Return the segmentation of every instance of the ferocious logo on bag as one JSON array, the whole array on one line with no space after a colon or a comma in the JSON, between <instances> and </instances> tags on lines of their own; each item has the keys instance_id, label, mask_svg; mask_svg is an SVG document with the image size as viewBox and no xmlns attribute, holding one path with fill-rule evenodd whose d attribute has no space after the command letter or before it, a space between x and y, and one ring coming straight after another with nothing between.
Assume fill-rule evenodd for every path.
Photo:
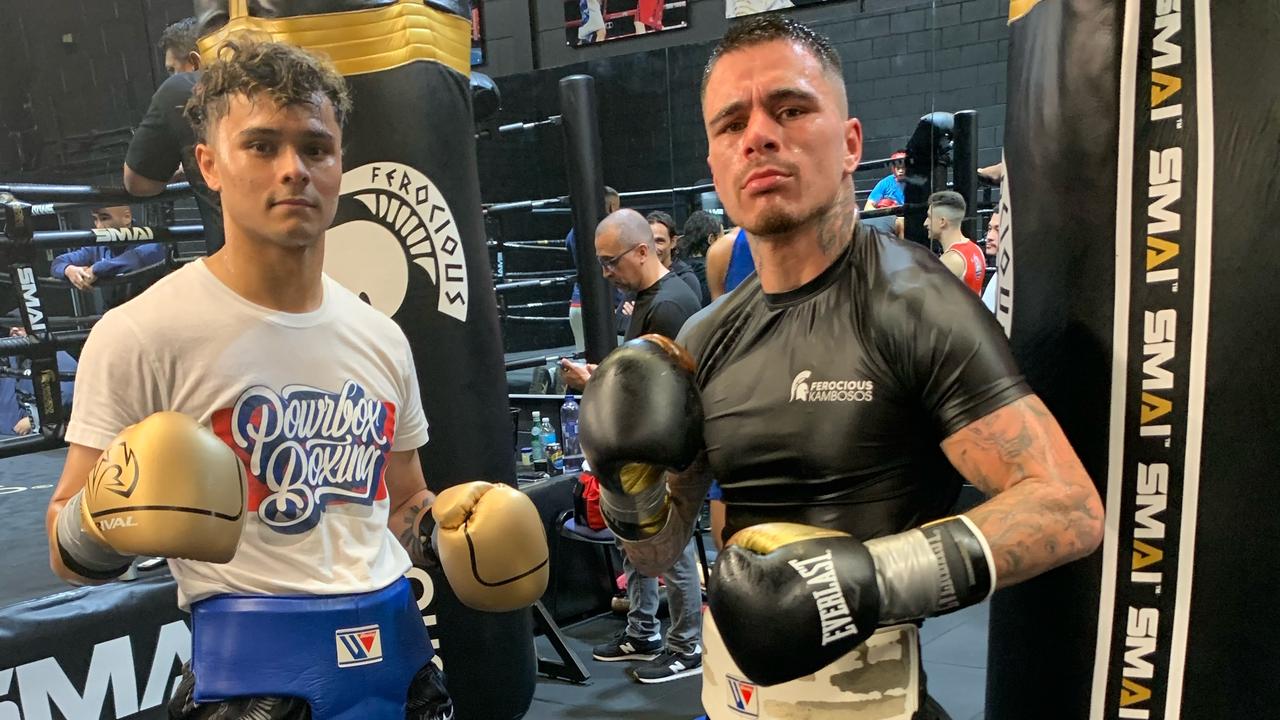
<instances>
[{"instance_id":1,"label":"ferocious logo on bag","mask_svg":"<svg viewBox=\"0 0 1280 720\"><path fill-rule=\"evenodd\" d=\"M468 292L467 271L461 238L454 215L440 189L424 174L415 168L396 162L370 163L343 173L337 224L326 233L325 272L388 316L393 316L402 308L408 291L411 267L415 266L426 272L437 293L437 311L464 323L468 313Z\"/></svg>"},{"instance_id":2,"label":"ferocious logo on bag","mask_svg":"<svg viewBox=\"0 0 1280 720\"><path fill-rule=\"evenodd\" d=\"M353 667L367 665L381 662L383 658L380 631L378 624L355 628L342 629L335 631L335 638L337 653L337 663L339 667Z\"/></svg>"},{"instance_id":3,"label":"ferocious logo on bag","mask_svg":"<svg viewBox=\"0 0 1280 720\"><path fill-rule=\"evenodd\" d=\"M751 717L758 717L759 711L757 697L757 686L747 681L731 675L726 675L728 694L728 707L733 710L743 715Z\"/></svg>"},{"instance_id":4,"label":"ferocious logo on bag","mask_svg":"<svg viewBox=\"0 0 1280 720\"><path fill-rule=\"evenodd\" d=\"M337 393L304 386L286 386L281 394L260 385L245 390L231 409L218 410L213 417L213 430L237 453L248 471L248 507L271 529L288 534L304 533L316 526L330 503L353 503L367 506L388 496L383 477L396 430L396 406L371 396L360 385L349 379Z\"/></svg>"}]
</instances>

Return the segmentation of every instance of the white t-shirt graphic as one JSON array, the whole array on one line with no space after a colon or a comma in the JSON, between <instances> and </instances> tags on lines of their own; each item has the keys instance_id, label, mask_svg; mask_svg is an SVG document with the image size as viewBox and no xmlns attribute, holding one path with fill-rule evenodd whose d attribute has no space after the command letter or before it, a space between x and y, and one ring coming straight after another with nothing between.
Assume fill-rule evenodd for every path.
<instances>
[{"instance_id":1,"label":"white t-shirt graphic","mask_svg":"<svg viewBox=\"0 0 1280 720\"><path fill-rule=\"evenodd\" d=\"M248 475L248 509L243 537L233 560L225 565L170 559L182 606L213 594L341 594L371 591L387 586L411 567L407 554L387 528L389 501L384 475L389 452L418 449L429 438L409 343L397 324L325 275L322 307L310 313L281 313L250 303L220 282L200 260L172 273L139 297L107 313L93 329L82 353L67 441L102 449L124 428L162 409L182 412L211 428L240 456Z\"/></svg>"}]
</instances>

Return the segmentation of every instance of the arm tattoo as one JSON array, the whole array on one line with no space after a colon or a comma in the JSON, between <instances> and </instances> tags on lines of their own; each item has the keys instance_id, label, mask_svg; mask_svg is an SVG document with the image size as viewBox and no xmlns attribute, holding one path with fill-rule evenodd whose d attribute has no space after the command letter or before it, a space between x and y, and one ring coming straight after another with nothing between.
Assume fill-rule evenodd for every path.
<instances>
[{"instance_id":1,"label":"arm tattoo","mask_svg":"<svg viewBox=\"0 0 1280 720\"><path fill-rule=\"evenodd\" d=\"M1012 585L1093 552L1102 538L1103 508L1096 489L1058 425L1038 397L1031 394L972 423L943 441L943 448L953 465L974 485L993 498L966 513L985 534L995 559L999 587Z\"/></svg>"},{"instance_id":2,"label":"arm tattoo","mask_svg":"<svg viewBox=\"0 0 1280 720\"><path fill-rule=\"evenodd\" d=\"M430 548L430 503L433 498L429 495L419 494L394 511L389 521L389 525L402 546L406 549L414 566L428 568L437 564L434 551ZM427 526L423 528L424 520Z\"/></svg>"},{"instance_id":3,"label":"arm tattoo","mask_svg":"<svg viewBox=\"0 0 1280 720\"><path fill-rule=\"evenodd\" d=\"M668 473L666 477L670 492L668 521L665 527L654 537L640 542L623 541L624 548L633 565L644 575L656 577L670 569L690 541L697 517L701 510L712 480L704 453L687 469L679 473Z\"/></svg>"}]
</instances>

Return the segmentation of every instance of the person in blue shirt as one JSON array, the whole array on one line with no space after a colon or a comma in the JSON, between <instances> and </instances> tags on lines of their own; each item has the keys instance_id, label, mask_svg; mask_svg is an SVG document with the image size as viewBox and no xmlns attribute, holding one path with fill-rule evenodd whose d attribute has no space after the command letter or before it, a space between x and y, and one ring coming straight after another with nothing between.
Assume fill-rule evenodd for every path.
<instances>
[{"instance_id":1,"label":"person in blue shirt","mask_svg":"<svg viewBox=\"0 0 1280 720\"><path fill-rule=\"evenodd\" d=\"M36 403L32 381L28 378L21 378L8 374L0 375L0 436L25 436L37 429L33 415ZM57 369L60 375L74 374L78 363L65 351L57 351L56 357ZM73 381L62 381L60 385L62 409L65 417L69 417L72 405L74 386ZM16 357L0 358L0 364L15 370L26 367L29 363ZM25 336L25 331L20 327L12 327L9 336Z\"/></svg>"},{"instance_id":2,"label":"person in blue shirt","mask_svg":"<svg viewBox=\"0 0 1280 720\"><path fill-rule=\"evenodd\" d=\"M730 292L755 271L755 263L745 229L739 228L731 228L711 245L706 255L706 272L708 291L712 301L724 294Z\"/></svg>"},{"instance_id":3,"label":"person in blue shirt","mask_svg":"<svg viewBox=\"0 0 1280 720\"><path fill-rule=\"evenodd\" d=\"M139 245L114 247L103 245L88 246L66 252L56 257L51 266L51 274L55 277L64 277L75 287L84 291L91 291L99 280L115 277L163 262L166 257L166 247L160 243L148 243ZM129 205L94 208L91 212L95 229L126 228L132 226L132 214Z\"/></svg>"},{"instance_id":4,"label":"person in blue shirt","mask_svg":"<svg viewBox=\"0 0 1280 720\"><path fill-rule=\"evenodd\" d=\"M901 183L905 175L905 165L906 155L905 151L899 150L890 156L890 163L891 173L880 180L873 188L865 206L863 210L868 210L905 204L905 198Z\"/></svg>"}]
</instances>

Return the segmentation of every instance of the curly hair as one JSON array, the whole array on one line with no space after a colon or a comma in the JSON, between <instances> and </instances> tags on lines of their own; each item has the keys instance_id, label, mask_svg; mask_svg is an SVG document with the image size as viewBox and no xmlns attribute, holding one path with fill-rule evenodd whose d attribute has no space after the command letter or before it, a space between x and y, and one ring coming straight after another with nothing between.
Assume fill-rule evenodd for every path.
<instances>
[{"instance_id":1,"label":"curly hair","mask_svg":"<svg viewBox=\"0 0 1280 720\"><path fill-rule=\"evenodd\" d=\"M680 244L685 245L689 255L696 257L705 255L712 239L722 234L723 228L720 219L711 213L703 210L699 210L690 214L685 223Z\"/></svg>"},{"instance_id":2,"label":"curly hair","mask_svg":"<svg viewBox=\"0 0 1280 720\"><path fill-rule=\"evenodd\" d=\"M198 31L195 17L189 17L169 25L163 32L158 45L161 53L170 52L177 58L186 58L189 54L197 52Z\"/></svg>"},{"instance_id":3,"label":"curly hair","mask_svg":"<svg viewBox=\"0 0 1280 720\"><path fill-rule=\"evenodd\" d=\"M352 106L347 83L328 60L297 47L282 43L240 39L228 41L219 49L217 59L206 68L183 112L200 142L208 142L208 135L214 123L228 113L231 98L236 95L251 97L263 93L282 107L305 104L319 107L325 98L331 102L339 127L343 126Z\"/></svg>"}]
</instances>

